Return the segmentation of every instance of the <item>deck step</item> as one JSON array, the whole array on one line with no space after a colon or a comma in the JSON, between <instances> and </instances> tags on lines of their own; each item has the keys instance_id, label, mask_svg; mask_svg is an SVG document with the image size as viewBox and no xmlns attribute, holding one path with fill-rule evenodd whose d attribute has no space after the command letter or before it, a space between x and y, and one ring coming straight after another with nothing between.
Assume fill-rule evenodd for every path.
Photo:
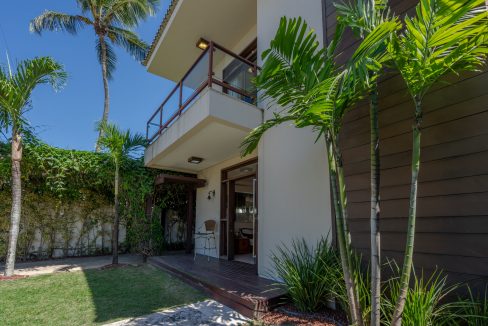
<instances>
[{"instance_id":1,"label":"deck step","mask_svg":"<svg viewBox=\"0 0 488 326\"><path fill-rule=\"evenodd\" d=\"M198 257L196 261L189 255L167 256L150 257L149 263L174 275L193 286L197 287L205 291L210 297L235 310L248 318L258 318L267 312L280 305L286 302L286 292L272 281L258 276L250 265L239 262L230 262L213 258L209 263L204 257Z\"/></svg>"}]
</instances>

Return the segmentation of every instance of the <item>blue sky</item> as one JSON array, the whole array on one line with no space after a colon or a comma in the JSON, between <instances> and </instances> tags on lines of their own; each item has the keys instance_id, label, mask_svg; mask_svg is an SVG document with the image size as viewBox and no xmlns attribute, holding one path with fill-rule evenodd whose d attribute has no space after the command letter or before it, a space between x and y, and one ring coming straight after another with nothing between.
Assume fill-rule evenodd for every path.
<instances>
[{"instance_id":1,"label":"blue sky","mask_svg":"<svg viewBox=\"0 0 488 326\"><path fill-rule=\"evenodd\" d=\"M57 147L88 150L93 150L97 135L94 130L95 124L101 117L103 108L103 91L100 68L95 53L95 36L93 30L88 27L75 36L61 32L46 32L39 36L29 32L29 21L47 9L70 13L79 13L75 0L18 0L16 1L4 1L0 15L0 64L6 65L6 51L8 46L11 62L38 56L50 56L64 65L69 77L67 84L64 89L56 93L44 85L36 90L33 95L33 108L27 116L32 125L36 127L38 137L49 144ZM125 128L144 133L146 121L161 102L171 87L172 83L160 77L148 73L145 68L121 49L116 49L118 63L114 78L110 83L111 108L109 120ZM148 43L151 42L164 16L169 0L162 0L158 14L141 23L137 31L140 37Z\"/></svg>"}]
</instances>

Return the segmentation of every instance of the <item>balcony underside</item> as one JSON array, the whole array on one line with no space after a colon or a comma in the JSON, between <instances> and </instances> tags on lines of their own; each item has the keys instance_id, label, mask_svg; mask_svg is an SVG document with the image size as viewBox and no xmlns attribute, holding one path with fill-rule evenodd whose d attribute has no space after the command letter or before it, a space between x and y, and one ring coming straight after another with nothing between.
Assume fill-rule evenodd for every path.
<instances>
[{"instance_id":1,"label":"balcony underside","mask_svg":"<svg viewBox=\"0 0 488 326\"><path fill-rule=\"evenodd\" d=\"M148 71L152 73L177 82L195 60L201 52L195 45L200 38L218 41L222 46L231 49L256 25L257 15L257 0L234 0L230 1L214 0L179 0L168 22L156 43L155 48L147 63Z\"/></svg>"},{"instance_id":2,"label":"balcony underside","mask_svg":"<svg viewBox=\"0 0 488 326\"><path fill-rule=\"evenodd\" d=\"M245 136L262 122L262 110L254 106L210 88L203 91L200 95L172 124L162 131L158 138L145 150L145 163L148 167L187 172L198 172L229 158L236 156L240 151L239 147ZM193 156L203 158L201 164L193 164L188 162L188 158Z\"/></svg>"}]
</instances>

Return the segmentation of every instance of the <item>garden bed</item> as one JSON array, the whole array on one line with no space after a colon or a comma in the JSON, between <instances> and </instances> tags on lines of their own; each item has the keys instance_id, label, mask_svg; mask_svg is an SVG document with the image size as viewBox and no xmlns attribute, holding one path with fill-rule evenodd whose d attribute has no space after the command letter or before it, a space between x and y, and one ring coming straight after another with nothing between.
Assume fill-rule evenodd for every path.
<instances>
[{"instance_id":1,"label":"garden bed","mask_svg":"<svg viewBox=\"0 0 488 326\"><path fill-rule=\"evenodd\" d=\"M321 312L313 313L306 313L298 311L293 305L286 305L264 315L260 320L266 325L294 325L299 326L303 325L321 326L344 326L348 325L347 320L344 314L338 311L327 309Z\"/></svg>"}]
</instances>

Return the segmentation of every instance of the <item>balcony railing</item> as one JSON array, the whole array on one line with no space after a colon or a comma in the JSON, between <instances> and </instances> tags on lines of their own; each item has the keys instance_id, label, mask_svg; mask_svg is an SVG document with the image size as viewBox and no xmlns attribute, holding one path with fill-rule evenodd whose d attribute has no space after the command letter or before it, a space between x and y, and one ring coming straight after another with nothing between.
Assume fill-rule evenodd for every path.
<instances>
[{"instance_id":1,"label":"balcony railing","mask_svg":"<svg viewBox=\"0 0 488 326\"><path fill-rule=\"evenodd\" d=\"M172 125L178 118L197 98L200 93L207 87L215 89L246 102L252 104L256 104L256 92L251 79L256 76L258 67L255 63L232 52L211 41L208 46L201 54L189 70L171 91L147 122L146 135L148 142L154 141L164 130Z\"/></svg>"}]
</instances>

